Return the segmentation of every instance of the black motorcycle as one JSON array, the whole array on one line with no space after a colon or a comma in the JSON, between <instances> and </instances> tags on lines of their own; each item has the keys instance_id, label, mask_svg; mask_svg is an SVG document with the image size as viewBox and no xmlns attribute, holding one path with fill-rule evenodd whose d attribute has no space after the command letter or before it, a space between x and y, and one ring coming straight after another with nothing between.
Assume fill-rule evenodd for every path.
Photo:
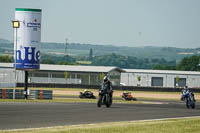
<instances>
[{"instance_id":1,"label":"black motorcycle","mask_svg":"<svg viewBox=\"0 0 200 133\"><path fill-rule=\"evenodd\" d=\"M99 92L99 98L97 104L98 107L101 107L102 105L106 105L107 109L108 108L112 105L112 95L113 91L111 91L107 88L110 87L108 85L104 85Z\"/></svg>"},{"instance_id":2,"label":"black motorcycle","mask_svg":"<svg viewBox=\"0 0 200 133\"><path fill-rule=\"evenodd\" d=\"M96 96L94 96L93 92L89 91L84 91L86 92L80 92L79 98L83 98L96 99Z\"/></svg>"},{"instance_id":3,"label":"black motorcycle","mask_svg":"<svg viewBox=\"0 0 200 133\"><path fill-rule=\"evenodd\" d=\"M195 107L195 101L194 94L192 92L188 91L186 93L185 91L182 95L182 99L186 101L186 107L189 108L190 108L190 107L194 109Z\"/></svg>"}]
</instances>

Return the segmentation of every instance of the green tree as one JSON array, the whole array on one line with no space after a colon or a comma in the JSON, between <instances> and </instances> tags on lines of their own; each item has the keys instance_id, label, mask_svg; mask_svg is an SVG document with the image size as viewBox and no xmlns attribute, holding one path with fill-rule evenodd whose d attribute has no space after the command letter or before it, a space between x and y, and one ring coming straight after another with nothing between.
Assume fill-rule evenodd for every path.
<instances>
[{"instance_id":1,"label":"green tree","mask_svg":"<svg viewBox=\"0 0 200 133\"><path fill-rule=\"evenodd\" d=\"M105 75L106 74L102 73L99 75L100 81L101 82L102 82Z\"/></svg>"},{"instance_id":2,"label":"green tree","mask_svg":"<svg viewBox=\"0 0 200 133\"><path fill-rule=\"evenodd\" d=\"M44 59L39 62L42 64L55 64L55 62L51 59Z\"/></svg>"},{"instance_id":3,"label":"green tree","mask_svg":"<svg viewBox=\"0 0 200 133\"><path fill-rule=\"evenodd\" d=\"M12 61L12 60L11 56L5 55L7 56L0 56L0 62L9 63L13 62Z\"/></svg>"},{"instance_id":4,"label":"green tree","mask_svg":"<svg viewBox=\"0 0 200 133\"><path fill-rule=\"evenodd\" d=\"M176 70L191 71L199 71L200 69L198 65L200 62L199 63L200 59L200 56L193 56L189 57L186 57L183 59L181 61L176 67Z\"/></svg>"},{"instance_id":5,"label":"green tree","mask_svg":"<svg viewBox=\"0 0 200 133\"><path fill-rule=\"evenodd\" d=\"M176 70L176 66L175 65L173 66L162 64L164 65L157 64L155 65L153 65L152 69L157 70Z\"/></svg>"},{"instance_id":6,"label":"green tree","mask_svg":"<svg viewBox=\"0 0 200 133\"><path fill-rule=\"evenodd\" d=\"M89 61L92 61L93 59L93 49L90 49L89 57Z\"/></svg>"},{"instance_id":7,"label":"green tree","mask_svg":"<svg viewBox=\"0 0 200 133\"><path fill-rule=\"evenodd\" d=\"M64 72L65 79L67 80L69 77L69 73L68 72Z\"/></svg>"},{"instance_id":8,"label":"green tree","mask_svg":"<svg viewBox=\"0 0 200 133\"><path fill-rule=\"evenodd\" d=\"M178 87L179 80L180 80L179 76L176 76L175 81L176 79L176 87Z\"/></svg>"},{"instance_id":9,"label":"green tree","mask_svg":"<svg viewBox=\"0 0 200 133\"><path fill-rule=\"evenodd\" d=\"M139 75L138 74L137 79L139 83L138 85L140 86L141 76Z\"/></svg>"}]
</instances>

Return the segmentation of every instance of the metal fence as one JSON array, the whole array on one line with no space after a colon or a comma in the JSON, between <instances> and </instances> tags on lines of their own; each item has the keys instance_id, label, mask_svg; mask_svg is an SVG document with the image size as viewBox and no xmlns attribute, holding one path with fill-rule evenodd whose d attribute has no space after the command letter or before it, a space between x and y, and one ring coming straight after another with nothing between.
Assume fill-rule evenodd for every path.
<instances>
[{"instance_id":1,"label":"metal fence","mask_svg":"<svg viewBox=\"0 0 200 133\"><path fill-rule=\"evenodd\" d=\"M0 69L0 88L6 88L4 87L8 88L15 87L15 81L14 78L15 80L14 76L15 78L14 71L14 70L5 69L5 70Z\"/></svg>"}]
</instances>

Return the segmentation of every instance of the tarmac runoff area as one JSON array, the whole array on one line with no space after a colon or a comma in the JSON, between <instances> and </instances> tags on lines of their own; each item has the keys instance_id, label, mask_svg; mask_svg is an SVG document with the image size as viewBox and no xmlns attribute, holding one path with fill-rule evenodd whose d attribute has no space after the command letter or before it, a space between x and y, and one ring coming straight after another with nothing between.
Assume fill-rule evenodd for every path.
<instances>
[{"instance_id":1,"label":"tarmac runoff area","mask_svg":"<svg viewBox=\"0 0 200 133\"><path fill-rule=\"evenodd\" d=\"M0 105L0 130L32 128L59 126L71 125L88 124L106 122L129 121L142 120L159 119L170 118L185 117L200 116L200 105L198 102L195 109L187 109L185 104L176 103L164 104L115 104L114 102L110 109L104 106L100 108L97 107L96 103L26 103L20 102L16 103L14 102L10 102L6 103L2 102Z\"/></svg>"}]
</instances>

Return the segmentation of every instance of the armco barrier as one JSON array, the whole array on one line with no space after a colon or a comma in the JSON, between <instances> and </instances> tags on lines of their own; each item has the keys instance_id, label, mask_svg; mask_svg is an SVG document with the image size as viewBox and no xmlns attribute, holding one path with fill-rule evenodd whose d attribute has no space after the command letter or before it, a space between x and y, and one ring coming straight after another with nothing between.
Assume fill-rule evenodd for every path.
<instances>
[{"instance_id":1,"label":"armco barrier","mask_svg":"<svg viewBox=\"0 0 200 133\"><path fill-rule=\"evenodd\" d=\"M15 91L12 89L0 89L0 99L13 99L13 91L15 95L14 94L15 99L23 99L25 98L24 91L25 90L21 90L17 89ZM28 90L28 99L53 99L53 91L51 90Z\"/></svg>"}]
</instances>

